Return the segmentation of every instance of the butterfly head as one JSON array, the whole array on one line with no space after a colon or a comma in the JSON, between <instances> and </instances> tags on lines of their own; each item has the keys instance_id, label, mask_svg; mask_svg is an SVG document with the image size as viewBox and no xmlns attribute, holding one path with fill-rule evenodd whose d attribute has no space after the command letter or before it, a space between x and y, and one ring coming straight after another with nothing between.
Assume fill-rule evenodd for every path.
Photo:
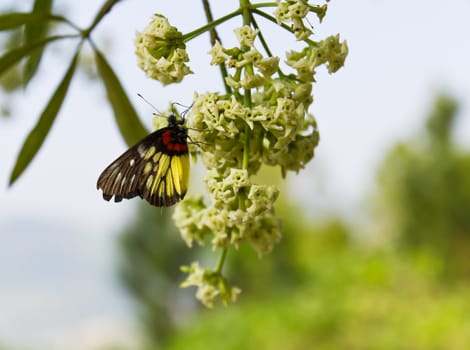
<instances>
[{"instance_id":1,"label":"butterfly head","mask_svg":"<svg viewBox=\"0 0 470 350\"><path fill-rule=\"evenodd\" d=\"M162 134L164 142L166 135L170 135L168 141L166 145L169 149L176 148L183 150L185 152L187 152L187 137L188 139L187 129L184 125L185 119L179 119L172 113L168 118L168 126L166 129L167 131Z\"/></svg>"},{"instance_id":2,"label":"butterfly head","mask_svg":"<svg viewBox=\"0 0 470 350\"><path fill-rule=\"evenodd\" d=\"M183 117L180 119L177 118L175 114L174 115L173 113L169 115L168 120L168 127L177 128L183 128L185 121Z\"/></svg>"}]
</instances>

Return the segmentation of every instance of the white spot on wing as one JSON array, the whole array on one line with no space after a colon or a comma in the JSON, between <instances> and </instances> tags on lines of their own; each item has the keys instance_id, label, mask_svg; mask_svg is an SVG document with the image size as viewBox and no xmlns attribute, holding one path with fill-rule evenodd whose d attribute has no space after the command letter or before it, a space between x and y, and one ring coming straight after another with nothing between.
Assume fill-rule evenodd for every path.
<instances>
[{"instance_id":1,"label":"white spot on wing","mask_svg":"<svg viewBox=\"0 0 470 350\"><path fill-rule=\"evenodd\" d=\"M140 156L141 157L143 158L144 157L146 153L146 149L145 146L141 145L140 144L137 148L137 150Z\"/></svg>"},{"instance_id":2,"label":"white spot on wing","mask_svg":"<svg viewBox=\"0 0 470 350\"><path fill-rule=\"evenodd\" d=\"M133 159L131 159L129 165L130 163L131 168L135 163L135 160Z\"/></svg>"}]
</instances>

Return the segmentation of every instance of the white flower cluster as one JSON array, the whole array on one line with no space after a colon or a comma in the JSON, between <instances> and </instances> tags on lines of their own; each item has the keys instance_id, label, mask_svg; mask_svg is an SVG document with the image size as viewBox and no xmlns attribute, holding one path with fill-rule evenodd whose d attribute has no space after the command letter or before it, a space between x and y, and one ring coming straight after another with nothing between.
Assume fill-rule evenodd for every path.
<instances>
[{"instance_id":1,"label":"white flower cluster","mask_svg":"<svg viewBox=\"0 0 470 350\"><path fill-rule=\"evenodd\" d=\"M213 307L214 301L218 296L220 296L225 305L229 302L234 302L241 291L239 288L230 286L220 273L200 267L199 263L195 262L188 266L183 266L182 271L188 274L187 279L181 283L181 287L197 286L196 298L202 302L206 307L211 308Z\"/></svg>"},{"instance_id":2,"label":"white flower cluster","mask_svg":"<svg viewBox=\"0 0 470 350\"><path fill-rule=\"evenodd\" d=\"M201 199L185 200L175 209L174 218L183 238L190 247L195 241L202 245L206 237L210 236L213 249L227 247L231 245L237 246L244 241L249 242L260 255L264 254L270 251L275 243L279 241L281 237L280 223L274 213L274 204L279 192L277 188L271 186L251 184L246 170L232 168L228 176L223 177L215 170L209 172L206 178L207 187L212 201L211 206L206 206Z\"/></svg>"},{"instance_id":3,"label":"white flower cluster","mask_svg":"<svg viewBox=\"0 0 470 350\"><path fill-rule=\"evenodd\" d=\"M189 61L189 57L185 49L182 33L177 30L176 27L170 25L166 17L155 13L152 19L143 32L138 32L136 36L135 43L136 52L139 67L151 78L158 80L164 85L179 82L183 79L185 75L192 73L190 69L185 63Z\"/></svg>"},{"instance_id":4,"label":"white flower cluster","mask_svg":"<svg viewBox=\"0 0 470 350\"><path fill-rule=\"evenodd\" d=\"M253 17L243 16L245 25L234 30L239 45L227 48L216 41L210 52L212 65L221 65L226 90L225 94L208 92L196 95L187 122L189 138L195 144L208 171L205 181L210 201L188 197L175 208L174 219L187 245L210 243L213 249L222 249L221 259L216 270L202 268L197 262L183 268L188 275L182 286L197 286L196 297L210 308L217 297L225 303L235 300L240 290L230 286L220 273L227 249L245 243L249 243L260 256L270 251L281 238L281 224L274 211L274 205L280 191L272 186L252 183L251 178L264 165L278 167L284 177L290 171L298 172L312 159L320 138L315 118L307 112L313 101L312 92L317 67L324 65L331 74L343 66L348 52L347 42L341 42L338 34L319 42L311 40L313 29L306 17L313 12L321 22L327 10L327 5L318 6L309 4L307 0L287 0L274 3L258 3L256 7L249 4L243 9L259 15L263 7L277 6L274 17L266 13L264 17L286 29L305 45L302 50L286 52L285 65L281 67L280 58L272 55L266 40ZM136 52L140 67L151 77L167 84L181 81L191 71L187 65L189 58L185 50L185 41L215 27L218 19L184 36L161 15L154 15L150 24L136 37Z\"/></svg>"}]
</instances>

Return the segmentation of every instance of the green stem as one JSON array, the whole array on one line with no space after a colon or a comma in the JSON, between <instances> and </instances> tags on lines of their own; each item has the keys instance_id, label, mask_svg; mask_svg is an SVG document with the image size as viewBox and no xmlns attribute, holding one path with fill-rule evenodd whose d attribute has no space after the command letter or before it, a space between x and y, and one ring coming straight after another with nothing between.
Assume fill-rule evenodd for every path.
<instances>
[{"instance_id":1,"label":"green stem","mask_svg":"<svg viewBox=\"0 0 470 350\"><path fill-rule=\"evenodd\" d=\"M251 4L249 0L240 0L240 8L242 9L243 13L243 25L249 25L250 23L250 10Z\"/></svg>"},{"instance_id":2,"label":"green stem","mask_svg":"<svg viewBox=\"0 0 470 350\"><path fill-rule=\"evenodd\" d=\"M255 9L253 9L252 12L258 14L258 15L263 17L274 23L279 25L284 29L292 33L294 33L294 31L287 25L283 23L279 24L276 19L276 18L262 11Z\"/></svg>"},{"instance_id":3,"label":"green stem","mask_svg":"<svg viewBox=\"0 0 470 350\"><path fill-rule=\"evenodd\" d=\"M220 256L219 259L216 269L216 273L220 275L228 252L228 247L224 247Z\"/></svg>"},{"instance_id":4,"label":"green stem","mask_svg":"<svg viewBox=\"0 0 470 350\"><path fill-rule=\"evenodd\" d=\"M261 31L253 15L251 13L251 22L254 28L259 30L258 35L258 36L263 47L269 57L273 57L273 55ZM280 77L284 77L286 76L279 67L277 71Z\"/></svg>"},{"instance_id":5,"label":"green stem","mask_svg":"<svg viewBox=\"0 0 470 350\"><path fill-rule=\"evenodd\" d=\"M232 91L231 87L226 83L226 79L225 79L228 75L227 69L225 63L222 63L218 65L221 73L222 79L226 93L226 94L231 95ZM205 13L208 23L212 23L214 21L213 18L212 12L210 7L209 0L202 0ZM218 35L217 31L215 27L210 29L210 41L212 46L214 46L216 42L217 41L221 41Z\"/></svg>"},{"instance_id":6,"label":"green stem","mask_svg":"<svg viewBox=\"0 0 470 350\"><path fill-rule=\"evenodd\" d=\"M214 21L212 13L210 6L209 0L202 0L203 4L204 11L206 16L207 22L210 23ZM220 43L220 40L216 30L215 27L210 29L210 42L213 47L218 39Z\"/></svg>"},{"instance_id":7,"label":"green stem","mask_svg":"<svg viewBox=\"0 0 470 350\"><path fill-rule=\"evenodd\" d=\"M259 27L253 15L251 13L250 18L251 22L254 28L257 29L258 29L258 37L264 49L269 57L273 57L272 53L269 48L265 39L261 31L260 29L259 31Z\"/></svg>"},{"instance_id":8,"label":"green stem","mask_svg":"<svg viewBox=\"0 0 470 350\"><path fill-rule=\"evenodd\" d=\"M249 158L249 143L251 135L251 130L247 124L245 126L245 134L243 156L242 165L242 169L248 170ZM249 0L240 0L240 6L243 10L243 25L250 25L252 16L250 8L251 4ZM243 103L245 107L251 108L252 103L251 98L251 89L244 89L244 98ZM242 51L249 50L249 48L241 47ZM245 66L245 71L247 68Z\"/></svg>"},{"instance_id":9,"label":"green stem","mask_svg":"<svg viewBox=\"0 0 470 350\"><path fill-rule=\"evenodd\" d=\"M68 19L60 15L56 15L50 14L47 18L52 21L59 21L64 23L68 25L79 32L81 32L82 31L80 27Z\"/></svg>"},{"instance_id":10,"label":"green stem","mask_svg":"<svg viewBox=\"0 0 470 350\"><path fill-rule=\"evenodd\" d=\"M237 10L222 17L203 26L195 30L184 35L183 36L183 41L185 42L189 41L211 29L224 22L236 16L241 14L242 10L238 9Z\"/></svg>"},{"instance_id":11,"label":"green stem","mask_svg":"<svg viewBox=\"0 0 470 350\"><path fill-rule=\"evenodd\" d=\"M261 16L274 23L278 25L284 29L290 32L290 33L294 33L294 30L286 24L282 23L279 24L276 19L272 16L262 11L255 9L254 10L253 8L252 13L256 13L257 15ZM304 39L303 41L310 45L312 45L316 46L317 44L313 41L309 39Z\"/></svg>"},{"instance_id":12,"label":"green stem","mask_svg":"<svg viewBox=\"0 0 470 350\"><path fill-rule=\"evenodd\" d=\"M267 7L277 7L278 5L278 3L276 2L266 2L262 3L252 4L250 6L250 9L253 9Z\"/></svg>"},{"instance_id":13,"label":"green stem","mask_svg":"<svg viewBox=\"0 0 470 350\"><path fill-rule=\"evenodd\" d=\"M121 0L107 0L100 9L96 15L93 21L90 26L86 29L82 31L82 37L87 38L88 38L90 34L93 30L103 18L112 8L113 6Z\"/></svg>"},{"instance_id":14,"label":"green stem","mask_svg":"<svg viewBox=\"0 0 470 350\"><path fill-rule=\"evenodd\" d=\"M247 170L248 169L249 161L249 144L251 136L251 130L247 123L245 126L245 132L244 147L243 151L242 168L243 169ZM245 89L244 100L244 104L246 107L251 108L251 90L249 89Z\"/></svg>"},{"instance_id":15,"label":"green stem","mask_svg":"<svg viewBox=\"0 0 470 350\"><path fill-rule=\"evenodd\" d=\"M243 25L250 25L250 16L251 18L249 6L251 5L249 0L240 0L240 9L236 11L237 15L241 13L243 14ZM245 129L245 144L243 156L243 169L248 169L248 155L249 129L248 124ZM224 247L219 258L216 270L217 273L220 274L223 267L228 250L228 247ZM251 89L245 89L244 94L244 106L251 106ZM243 48L242 46L242 51L250 48ZM237 72L241 74L241 71Z\"/></svg>"},{"instance_id":16,"label":"green stem","mask_svg":"<svg viewBox=\"0 0 470 350\"><path fill-rule=\"evenodd\" d=\"M228 95L232 94L232 90L230 86L227 83L225 78L229 75L228 74L226 66L223 62L219 66L225 90Z\"/></svg>"},{"instance_id":17,"label":"green stem","mask_svg":"<svg viewBox=\"0 0 470 350\"><path fill-rule=\"evenodd\" d=\"M248 169L249 159L249 143L251 135L251 133L248 125L246 125L245 128L245 136L244 145L243 160L242 169Z\"/></svg>"}]
</instances>

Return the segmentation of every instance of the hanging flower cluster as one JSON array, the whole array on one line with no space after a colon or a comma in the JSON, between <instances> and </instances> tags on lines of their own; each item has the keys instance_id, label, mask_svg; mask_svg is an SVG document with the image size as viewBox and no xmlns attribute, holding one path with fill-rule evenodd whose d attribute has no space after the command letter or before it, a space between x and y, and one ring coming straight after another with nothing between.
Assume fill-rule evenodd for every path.
<instances>
[{"instance_id":1,"label":"hanging flower cluster","mask_svg":"<svg viewBox=\"0 0 470 350\"><path fill-rule=\"evenodd\" d=\"M138 60L138 65L149 77L159 81L164 85L179 82L183 79L185 75L192 73L190 69L186 64L189 60L182 33L178 31L176 27L170 25L167 19L163 15L155 14L143 32L138 32L135 39L136 53Z\"/></svg>"},{"instance_id":2,"label":"hanging flower cluster","mask_svg":"<svg viewBox=\"0 0 470 350\"><path fill-rule=\"evenodd\" d=\"M188 246L192 246L193 242L203 244L207 236L211 236L212 249L226 248L230 245L238 246L241 242L248 241L260 255L270 251L272 247L281 237L279 221L274 214L274 203L280 191L272 186L251 184L247 171L243 169L231 168L228 176L224 177L214 169L210 170L206 177L206 183L212 204L211 206L206 206L201 198L189 199L184 202L185 204L177 207L174 217Z\"/></svg>"},{"instance_id":3,"label":"hanging flower cluster","mask_svg":"<svg viewBox=\"0 0 470 350\"><path fill-rule=\"evenodd\" d=\"M226 303L234 300L240 291L237 287L232 287L222 275L221 270L228 247L236 247L245 242L250 244L259 255L269 252L281 237L281 225L273 210L279 191L276 187L252 183L251 177L264 165L279 167L284 177L288 171L298 172L313 158L315 149L319 141L319 135L315 118L307 112L313 101L312 92L316 68L325 64L330 73L335 72L344 65L348 50L346 42L341 42L338 35L319 41L312 41L313 30L304 23L309 13L315 13L321 22L328 7L311 5L305 0L291 1L278 1L274 17L263 12L263 16L293 33L296 39L306 44L302 50L287 52L283 67L280 57L273 56L253 16L260 13L259 7L250 8L250 1L242 1L245 5L239 12L252 11L251 15L244 15L244 25L234 30L239 46L226 48L217 40L210 51L212 64L224 67L225 93L210 92L196 93L188 123L190 138L198 143L202 160L208 170L205 181L209 196L209 202L199 198L187 198L176 207L174 219L186 243L191 247L194 242L201 244L209 241L213 250L222 249L221 258L215 270L203 268L197 263L182 268L189 275L182 286L198 286L196 297L207 306L211 307L218 296ZM179 32L168 25L161 25L166 32L180 38ZM167 40L166 48L171 43L174 52L179 49L177 42ZM158 52L159 48L147 48L137 51ZM138 48L146 40L137 38ZM158 22L169 23L158 16ZM265 3L266 8L273 3Z\"/></svg>"}]
</instances>

